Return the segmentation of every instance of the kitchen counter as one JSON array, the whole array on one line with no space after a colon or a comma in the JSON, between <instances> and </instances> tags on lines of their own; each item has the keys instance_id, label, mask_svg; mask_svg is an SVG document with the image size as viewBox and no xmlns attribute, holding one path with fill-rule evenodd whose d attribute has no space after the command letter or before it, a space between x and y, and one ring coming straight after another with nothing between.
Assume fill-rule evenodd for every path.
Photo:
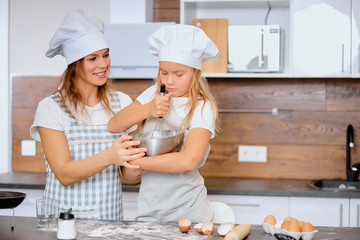
<instances>
[{"instance_id":1,"label":"kitchen counter","mask_svg":"<svg viewBox=\"0 0 360 240\"><path fill-rule=\"evenodd\" d=\"M285 196L308 197L342 198L360 198L360 191L321 191L310 189L307 185L310 180L280 179L256 179L234 178L205 177L205 184L209 194L230 195L268 196ZM0 188L27 189L44 189L46 177L46 173L25 173L18 172L12 173L0 174ZM139 185L124 185L122 187L124 192L138 192L139 188Z\"/></svg>"},{"instance_id":2,"label":"kitchen counter","mask_svg":"<svg viewBox=\"0 0 360 240\"><path fill-rule=\"evenodd\" d=\"M193 228L187 233L181 233L178 228L176 223L135 222L122 222L106 221L84 220L76 220L76 225L78 233L77 240L88 239L106 239L110 240L115 239L138 240L142 239L159 240L173 239L214 240L221 240L225 238L218 235L216 230L213 235L206 236L198 234ZM11 225L12 217L8 217L0 216L0 240L19 239L35 240L56 239L56 228L40 229L36 228L36 218L30 217L15 217L14 232L11 231ZM323 239L332 240L351 240L358 239L360 235L360 228L347 228L325 227L315 227L319 232L315 233L313 240ZM274 236L265 233L261 225L252 225L250 232L246 240L277 240Z\"/></svg>"}]
</instances>

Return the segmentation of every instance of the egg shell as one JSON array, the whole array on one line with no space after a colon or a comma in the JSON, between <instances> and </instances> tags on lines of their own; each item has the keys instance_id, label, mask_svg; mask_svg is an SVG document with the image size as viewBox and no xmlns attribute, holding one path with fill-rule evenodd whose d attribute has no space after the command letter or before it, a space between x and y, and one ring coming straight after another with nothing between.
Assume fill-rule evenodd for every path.
<instances>
[{"instance_id":1,"label":"egg shell","mask_svg":"<svg viewBox=\"0 0 360 240\"><path fill-rule=\"evenodd\" d=\"M209 235L213 234L213 233L215 230L215 225L211 222L203 222L202 225L202 231L204 235Z\"/></svg>"},{"instance_id":2,"label":"egg shell","mask_svg":"<svg viewBox=\"0 0 360 240\"><path fill-rule=\"evenodd\" d=\"M195 231L201 234L202 234L202 223L197 223L194 227Z\"/></svg>"},{"instance_id":3,"label":"egg shell","mask_svg":"<svg viewBox=\"0 0 360 240\"><path fill-rule=\"evenodd\" d=\"M280 228L283 230L287 231L290 223L292 221L289 220L285 221L284 219L283 223L282 223Z\"/></svg>"},{"instance_id":4,"label":"egg shell","mask_svg":"<svg viewBox=\"0 0 360 240\"><path fill-rule=\"evenodd\" d=\"M235 224L231 222L226 222L222 224L218 227L217 231L220 236L224 236L228 233L235 228Z\"/></svg>"},{"instance_id":5,"label":"egg shell","mask_svg":"<svg viewBox=\"0 0 360 240\"><path fill-rule=\"evenodd\" d=\"M293 217L289 216L287 217L283 220L283 222L288 221L294 220L293 219Z\"/></svg>"},{"instance_id":6,"label":"egg shell","mask_svg":"<svg viewBox=\"0 0 360 240\"><path fill-rule=\"evenodd\" d=\"M301 232L299 224L297 220L292 220L287 227L287 231L290 232Z\"/></svg>"},{"instance_id":7,"label":"egg shell","mask_svg":"<svg viewBox=\"0 0 360 240\"><path fill-rule=\"evenodd\" d=\"M181 232L186 233L191 229L191 224L193 223L189 220L184 218L180 218L178 222L178 226Z\"/></svg>"},{"instance_id":8,"label":"egg shell","mask_svg":"<svg viewBox=\"0 0 360 240\"><path fill-rule=\"evenodd\" d=\"M274 225L273 226L276 224L276 219L273 215L269 215L264 219L264 223L266 223L270 225Z\"/></svg>"},{"instance_id":9,"label":"egg shell","mask_svg":"<svg viewBox=\"0 0 360 240\"><path fill-rule=\"evenodd\" d=\"M313 225L311 223L307 222L303 223L303 224L301 228L301 232L313 232L315 230Z\"/></svg>"}]
</instances>

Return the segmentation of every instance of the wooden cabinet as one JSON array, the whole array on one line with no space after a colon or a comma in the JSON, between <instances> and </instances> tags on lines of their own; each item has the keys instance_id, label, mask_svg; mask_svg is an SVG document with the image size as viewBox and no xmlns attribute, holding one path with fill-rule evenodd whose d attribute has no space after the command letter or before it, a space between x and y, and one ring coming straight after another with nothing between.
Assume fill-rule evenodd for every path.
<instances>
[{"instance_id":1,"label":"wooden cabinet","mask_svg":"<svg viewBox=\"0 0 360 240\"><path fill-rule=\"evenodd\" d=\"M289 202L290 208L289 215L293 217L303 221L310 222L316 226L324 226L345 227L349 226L349 198L318 198L296 197L291 197Z\"/></svg>"},{"instance_id":2,"label":"wooden cabinet","mask_svg":"<svg viewBox=\"0 0 360 240\"><path fill-rule=\"evenodd\" d=\"M349 220L350 218L349 226L352 227L360 227L360 199L350 199L350 205L349 216L350 214Z\"/></svg>"},{"instance_id":3,"label":"wooden cabinet","mask_svg":"<svg viewBox=\"0 0 360 240\"><path fill-rule=\"evenodd\" d=\"M210 201L218 201L223 202L229 205L233 210L235 214L235 223L239 224L244 223L257 224L261 224L267 215L272 214L278 219L283 219L288 216L289 208L289 202L288 197L275 197L253 196L227 195L208 195Z\"/></svg>"},{"instance_id":4,"label":"wooden cabinet","mask_svg":"<svg viewBox=\"0 0 360 240\"><path fill-rule=\"evenodd\" d=\"M351 34L352 38L352 50L351 54L352 58L352 64L351 77L356 78L360 78L360 0L352 0L352 25L351 30L352 30Z\"/></svg>"},{"instance_id":5,"label":"wooden cabinet","mask_svg":"<svg viewBox=\"0 0 360 240\"><path fill-rule=\"evenodd\" d=\"M293 26L293 77L349 77L350 73L351 63L350 59L351 43L350 35L351 31L351 0L294 0L292 8Z\"/></svg>"}]
</instances>

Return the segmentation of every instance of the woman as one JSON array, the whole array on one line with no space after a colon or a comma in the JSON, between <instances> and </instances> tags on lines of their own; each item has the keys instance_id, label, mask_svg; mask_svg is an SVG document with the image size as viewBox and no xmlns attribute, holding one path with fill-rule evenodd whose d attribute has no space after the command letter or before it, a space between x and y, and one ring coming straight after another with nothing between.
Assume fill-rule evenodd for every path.
<instances>
[{"instance_id":1,"label":"woman","mask_svg":"<svg viewBox=\"0 0 360 240\"><path fill-rule=\"evenodd\" d=\"M209 140L213 138L218 127L217 112L217 104L209 89L206 79L201 77L201 62L215 60L218 55L218 49L202 30L196 26L180 25L164 26L150 36L149 41L149 49L152 54L159 57L159 71L156 84L146 90L131 104L112 117L108 124L109 132L119 132L138 122L145 120L144 132L153 131L158 117L163 115L162 126L163 130L181 129L184 133L184 142L180 151L156 156L140 158L131 163L136 164L142 169L147 170L142 176L139 195L137 220L152 221L176 221L180 218L187 218L195 222L211 221L214 213L207 196L207 192L203 179L198 170L204 165L210 150ZM161 83L166 85L166 93L163 97L158 95ZM126 121L121 120L127 115ZM130 175L131 169L127 169Z\"/></svg>"},{"instance_id":2,"label":"woman","mask_svg":"<svg viewBox=\"0 0 360 240\"><path fill-rule=\"evenodd\" d=\"M140 143L136 141L129 141L131 137L123 134L128 131L132 131L136 128L131 126L118 134L112 134L107 131L107 123L114 111L118 111L132 102L131 98L126 94L108 89L107 76L109 71L110 61L109 50L103 32L103 23L90 12L85 10L77 10L68 14L52 39L46 56L53 57L59 54L65 57L68 65L61 77L58 89L54 94L43 99L38 105L33 125L29 131L34 140L41 141L46 162L47 176L44 197L58 199L59 211L67 211L70 207L77 218L107 220L122 220L121 185L119 171L119 165L135 169L139 166L128 164L133 160L143 156L146 149L142 148L133 148Z\"/></svg>"}]
</instances>

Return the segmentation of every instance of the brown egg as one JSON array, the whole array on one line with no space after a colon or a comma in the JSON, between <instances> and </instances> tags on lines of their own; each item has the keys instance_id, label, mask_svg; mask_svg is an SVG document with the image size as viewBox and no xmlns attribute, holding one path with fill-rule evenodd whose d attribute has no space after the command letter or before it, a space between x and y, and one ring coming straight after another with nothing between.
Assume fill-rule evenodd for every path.
<instances>
[{"instance_id":1,"label":"brown egg","mask_svg":"<svg viewBox=\"0 0 360 240\"><path fill-rule=\"evenodd\" d=\"M211 222L203 222L202 225L202 230L203 234L208 235L214 234L213 233L215 229L215 225Z\"/></svg>"},{"instance_id":2,"label":"brown egg","mask_svg":"<svg viewBox=\"0 0 360 240\"><path fill-rule=\"evenodd\" d=\"M220 236L224 236L235 228L235 224L231 222L226 222L222 224L218 227L217 232L218 232Z\"/></svg>"},{"instance_id":3,"label":"brown egg","mask_svg":"<svg viewBox=\"0 0 360 240\"><path fill-rule=\"evenodd\" d=\"M182 219L179 219L178 224L178 226L181 232L186 233L191 229L191 224L193 223L189 220L184 218L180 218Z\"/></svg>"},{"instance_id":4,"label":"brown egg","mask_svg":"<svg viewBox=\"0 0 360 240\"><path fill-rule=\"evenodd\" d=\"M276 219L273 215L269 215L264 219L264 223L266 223L270 225L274 225L273 226L276 224Z\"/></svg>"},{"instance_id":5,"label":"brown egg","mask_svg":"<svg viewBox=\"0 0 360 240\"><path fill-rule=\"evenodd\" d=\"M299 224L297 220L291 220L288 226L288 230L286 231L293 232L299 232L301 231L300 228Z\"/></svg>"},{"instance_id":6,"label":"brown egg","mask_svg":"<svg viewBox=\"0 0 360 240\"><path fill-rule=\"evenodd\" d=\"M290 216L289 216L287 217L283 220L283 222L288 221L290 221L294 219Z\"/></svg>"},{"instance_id":7,"label":"brown egg","mask_svg":"<svg viewBox=\"0 0 360 240\"><path fill-rule=\"evenodd\" d=\"M202 234L202 223L197 223L194 227L195 231L201 234Z\"/></svg>"},{"instance_id":8,"label":"brown egg","mask_svg":"<svg viewBox=\"0 0 360 240\"><path fill-rule=\"evenodd\" d=\"M288 231L288 228L291 221L287 220L288 221L284 221L281 225L281 229Z\"/></svg>"},{"instance_id":9,"label":"brown egg","mask_svg":"<svg viewBox=\"0 0 360 240\"><path fill-rule=\"evenodd\" d=\"M303 224L301 228L301 232L313 232L315 230L313 225L311 223L307 222L303 223Z\"/></svg>"},{"instance_id":10,"label":"brown egg","mask_svg":"<svg viewBox=\"0 0 360 240\"><path fill-rule=\"evenodd\" d=\"M304 222L305 221L300 221L298 222L300 227L301 228Z\"/></svg>"}]
</instances>

